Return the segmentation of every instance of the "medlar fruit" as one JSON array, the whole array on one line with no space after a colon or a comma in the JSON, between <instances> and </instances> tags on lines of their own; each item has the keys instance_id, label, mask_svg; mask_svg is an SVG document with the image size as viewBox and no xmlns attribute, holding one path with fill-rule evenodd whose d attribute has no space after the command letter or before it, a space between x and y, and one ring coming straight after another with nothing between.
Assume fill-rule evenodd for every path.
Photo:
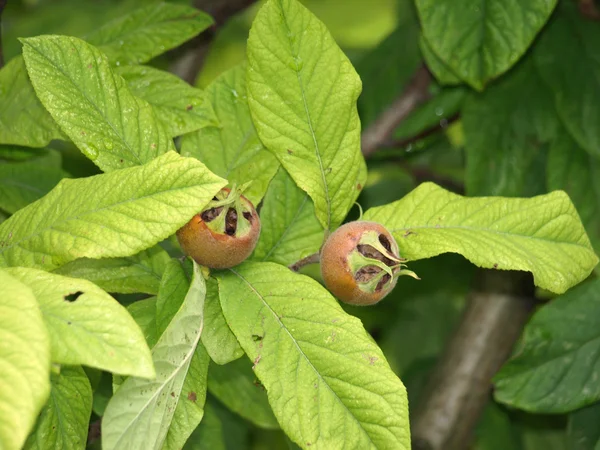
<instances>
[{"instance_id":1,"label":"medlar fruit","mask_svg":"<svg viewBox=\"0 0 600 450\"><path fill-rule=\"evenodd\" d=\"M397 243L388 230L378 223L366 221L356 221L345 224L332 233L327 239L320 252L321 272L325 284L332 294L345 303L356 305L372 305L383 299L395 287L399 275L409 275L419 279L413 272L403 269L405 259L400 257Z\"/></svg>"},{"instance_id":2,"label":"medlar fruit","mask_svg":"<svg viewBox=\"0 0 600 450\"><path fill-rule=\"evenodd\" d=\"M237 265L244 261L254 250L260 234L261 226L259 217L252 203L234 187L232 189L224 188L217 194L204 210L194 216L187 224L177 231L177 238L184 253L191 257L199 264L210 268L219 269L229 268Z\"/></svg>"}]
</instances>

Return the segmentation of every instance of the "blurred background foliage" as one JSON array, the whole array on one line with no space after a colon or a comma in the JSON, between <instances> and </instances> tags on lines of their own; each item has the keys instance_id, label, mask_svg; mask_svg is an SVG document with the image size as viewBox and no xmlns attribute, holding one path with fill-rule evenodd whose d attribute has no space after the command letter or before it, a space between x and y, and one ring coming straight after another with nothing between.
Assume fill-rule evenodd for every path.
<instances>
[{"instance_id":1,"label":"blurred background foliage","mask_svg":"<svg viewBox=\"0 0 600 450\"><path fill-rule=\"evenodd\" d=\"M390 142L369 159L369 179L358 201L364 210L399 199L421 182L430 180L457 192L472 195L529 196L563 188L572 196L596 249L600 249L600 163L581 147L582 140L566 131L556 112L554 93L547 87L565 82L542 71L561 72L548 53L578 51L574 47L557 48L555 40L561 40L561 11L555 11L553 19L518 63L479 92L465 85L422 45L421 27L411 0L302 0L305 5L323 21L354 64L364 83L358 106L364 129L405 89L417 69L426 61L437 80L430 85L431 98L398 126ZM403 277L391 296L374 308L345 307L351 313L359 317L384 351L391 366L407 385L411 406L417 403L430 371L456 325L472 287L475 268L458 255L446 255L413 263L410 268L430 283ZM577 444L599 430L600 408L593 406L568 415L541 416L511 411L491 400L479 424L474 450L546 450L599 448ZM82 36L104 23L155 0L11 0L2 18L5 60L21 54L17 38L52 33ZM259 428L224 407L216 397L209 394L205 418L188 443L186 449L278 449L295 448L280 430ZM249 27L260 5L260 1L219 28L195 84L205 88L218 74L244 60ZM74 176L87 176L99 170L70 144L54 141L51 146L62 152L62 169ZM96 375L94 413L100 416L110 393L110 377ZM155 59L152 65L167 70L180 55L177 49ZM28 152L12 153L12 159L28 159ZM600 70L596 65L586 73L591 77ZM221 436L213 442L199 436ZM318 278L315 266L305 269ZM172 2L190 4L190 0L177 0ZM578 55L569 60L577 63Z\"/></svg>"}]
</instances>

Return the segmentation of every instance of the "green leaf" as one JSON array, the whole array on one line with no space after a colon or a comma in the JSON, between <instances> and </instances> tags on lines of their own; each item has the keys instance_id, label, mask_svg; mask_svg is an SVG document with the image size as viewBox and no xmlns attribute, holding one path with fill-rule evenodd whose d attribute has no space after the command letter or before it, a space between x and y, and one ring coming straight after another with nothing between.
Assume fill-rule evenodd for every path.
<instances>
[{"instance_id":1,"label":"green leaf","mask_svg":"<svg viewBox=\"0 0 600 450\"><path fill-rule=\"evenodd\" d=\"M201 338L204 346L213 361L221 365L226 364L241 357L244 353L235 336L230 329L223 315L219 298L218 286L215 279L211 278L207 282L207 294L204 306L204 328Z\"/></svg>"},{"instance_id":2,"label":"green leaf","mask_svg":"<svg viewBox=\"0 0 600 450\"><path fill-rule=\"evenodd\" d=\"M148 347L139 328L123 306L101 289L89 281L62 276L35 269L15 267L5 270L11 275L30 287L38 302L50 337L52 361L61 364L82 364L116 373L150 378L155 375Z\"/></svg>"},{"instance_id":3,"label":"green leaf","mask_svg":"<svg viewBox=\"0 0 600 450\"><path fill-rule=\"evenodd\" d=\"M254 20L248 41L248 98L251 114L259 136L267 148L272 151L299 186L310 195L315 204L317 217L326 229L333 229L340 224L352 206L366 180L366 167L360 149L360 122L355 104L361 91L361 82L350 62L337 45L323 23L296 0L271 0L263 6Z\"/></svg>"},{"instance_id":4,"label":"green leaf","mask_svg":"<svg viewBox=\"0 0 600 450\"><path fill-rule=\"evenodd\" d=\"M199 343L192 358L183 386L181 396L177 404L169 430L164 444L161 450L181 450L183 446L191 434L198 426L203 418L207 387L207 378L210 359L206 351L202 345Z\"/></svg>"},{"instance_id":5,"label":"green leaf","mask_svg":"<svg viewBox=\"0 0 600 450\"><path fill-rule=\"evenodd\" d=\"M399 22L395 31L391 34L374 49L365 55L357 64L356 68L364 86L363 92L359 98L358 105L363 127L373 122L380 114L386 108L402 93L411 80L422 61L418 43L420 32L419 23L411 2L404 1L397 4L405 6L399 16Z\"/></svg>"},{"instance_id":6,"label":"green leaf","mask_svg":"<svg viewBox=\"0 0 600 450\"><path fill-rule=\"evenodd\" d=\"M530 0L526 2L494 0L482 0L475 3L469 0L416 0L416 4L423 28L423 36L435 54L462 79L478 90L482 90L485 84L508 70L525 52L550 16L558 0Z\"/></svg>"},{"instance_id":7,"label":"green leaf","mask_svg":"<svg viewBox=\"0 0 600 450\"><path fill-rule=\"evenodd\" d=\"M432 73L440 84L445 85L454 85L463 84L462 80L458 77L450 67L435 54L423 36L421 35L419 42L422 55L428 68Z\"/></svg>"},{"instance_id":8,"label":"green leaf","mask_svg":"<svg viewBox=\"0 0 600 450\"><path fill-rule=\"evenodd\" d=\"M265 389L257 379L252 370L252 363L246 358L241 358L224 365L211 364L208 374L208 390L227 407L247 420L260 427L278 430L279 426L268 402ZM256 335L255 339L263 338Z\"/></svg>"},{"instance_id":9,"label":"green leaf","mask_svg":"<svg viewBox=\"0 0 600 450\"><path fill-rule=\"evenodd\" d=\"M23 52L28 72L37 95L42 103L77 147L101 169L106 172L122 168L143 164L174 148L172 141L159 122L151 106L146 102L135 97L129 90L124 80L112 71L105 56L96 48L77 38L62 36L42 36L23 40Z\"/></svg>"},{"instance_id":10,"label":"green leaf","mask_svg":"<svg viewBox=\"0 0 600 450\"><path fill-rule=\"evenodd\" d=\"M0 409L2 413L0 424L0 447L7 450L18 450L22 447L50 393L50 349L49 338L34 294L28 287L0 269L0 284L2 291L0 298L0 366L4 369L0 370Z\"/></svg>"},{"instance_id":11,"label":"green leaf","mask_svg":"<svg viewBox=\"0 0 600 450\"><path fill-rule=\"evenodd\" d=\"M598 425L600 422L600 403L595 403L594 405L578 410L569 415L569 422L567 430L568 448L572 450L596 450L600 449L600 428Z\"/></svg>"},{"instance_id":12,"label":"green leaf","mask_svg":"<svg viewBox=\"0 0 600 450\"><path fill-rule=\"evenodd\" d=\"M138 293L157 294L162 275L170 259L168 254L159 246L155 246L129 257L96 259L83 258L75 260L60 267L52 272L75 278L82 278L92 282L108 292L117 293Z\"/></svg>"},{"instance_id":13,"label":"green leaf","mask_svg":"<svg viewBox=\"0 0 600 450\"><path fill-rule=\"evenodd\" d=\"M428 258L447 252L459 253L479 267L503 270L519 270L532 272L536 285L556 293L562 293L585 279L598 262L575 208L566 194L560 191L527 199L495 197L483 197L469 198L454 194L432 183L423 183L404 198L388 205L369 209L363 219L379 222L390 230L398 243L401 255L409 260Z\"/></svg>"},{"instance_id":14,"label":"green leaf","mask_svg":"<svg viewBox=\"0 0 600 450\"><path fill-rule=\"evenodd\" d=\"M561 2L557 12L550 23L546 32L542 34L534 52L535 61L543 78L553 90L557 111L567 129L581 147L596 157L600 157L600 132L596 124L600 121L600 81L596 75L600 69L600 49L595 44L600 38L600 31L594 22L584 18L577 8L576 4L569 2Z\"/></svg>"},{"instance_id":15,"label":"green leaf","mask_svg":"<svg viewBox=\"0 0 600 450\"><path fill-rule=\"evenodd\" d=\"M476 442L472 450L522 450L521 445L521 437L518 428L511 422L511 418L508 412L505 408L500 407L497 403L490 401L485 408L479 423L475 431Z\"/></svg>"},{"instance_id":16,"label":"green leaf","mask_svg":"<svg viewBox=\"0 0 600 450\"><path fill-rule=\"evenodd\" d=\"M92 406L92 390L89 380L81 366L62 366L59 374L52 374L50 397L42 411L36 426L24 447L25 450L60 449L68 450L85 449Z\"/></svg>"},{"instance_id":17,"label":"green leaf","mask_svg":"<svg viewBox=\"0 0 600 450\"><path fill-rule=\"evenodd\" d=\"M46 196L18 212L0 225L0 266L13 265L43 268L51 270L81 257L98 258L130 256L157 243L171 235L208 203L226 182L211 173L199 162L191 158L183 158L172 151L144 165L82 179L63 181Z\"/></svg>"},{"instance_id":18,"label":"green leaf","mask_svg":"<svg viewBox=\"0 0 600 450\"><path fill-rule=\"evenodd\" d=\"M245 65L239 65L224 73L209 85L206 90L207 95L214 107L220 125L201 129L195 133L182 137L182 155L195 157L205 163L210 170L234 183L240 185L252 180L252 185L243 193L257 206L265 193L270 181L276 172L280 162L266 149L258 138L250 115L246 90L246 76Z\"/></svg>"},{"instance_id":19,"label":"green leaf","mask_svg":"<svg viewBox=\"0 0 600 450\"><path fill-rule=\"evenodd\" d=\"M562 128L556 139L552 144L549 150L547 164L547 183L549 190L562 189L566 191L575 205L596 252L600 252L600 158L591 156L578 145Z\"/></svg>"},{"instance_id":20,"label":"green leaf","mask_svg":"<svg viewBox=\"0 0 600 450\"><path fill-rule=\"evenodd\" d=\"M383 448L408 449L410 445L406 392L403 385L390 369L383 354L356 318L345 313L334 298L316 281L273 263L246 263L218 274L221 303L225 317L244 350L253 362L254 371L267 391L269 402L282 428L289 437L304 448Z\"/></svg>"},{"instance_id":21,"label":"green leaf","mask_svg":"<svg viewBox=\"0 0 600 450\"><path fill-rule=\"evenodd\" d=\"M483 93L470 96L467 100L462 112L467 158L466 188L470 195L530 196L546 192L545 173L545 162L548 145L557 133L558 122L551 94L545 86L536 69L531 58L526 58L513 70Z\"/></svg>"},{"instance_id":22,"label":"green leaf","mask_svg":"<svg viewBox=\"0 0 600 450\"><path fill-rule=\"evenodd\" d=\"M0 208L11 214L37 200L49 192L65 175L61 167L61 155L53 150L45 153L41 151L39 156L21 162L5 163L0 165Z\"/></svg>"},{"instance_id":23,"label":"green leaf","mask_svg":"<svg viewBox=\"0 0 600 450\"><path fill-rule=\"evenodd\" d=\"M179 5L161 2L141 8L125 16L112 21L86 36L86 40L102 50L113 64L117 65L130 64L141 64L169 50L178 46L208 28L213 22L212 18L203 12L185 5Z\"/></svg>"},{"instance_id":24,"label":"green leaf","mask_svg":"<svg viewBox=\"0 0 600 450\"><path fill-rule=\"evenodd\" d=\"M167 265L162 278L159 289L156 302L156 328L158 337L162 335L181 306L189 289L190 283L180 262L176 259L171 259Z\"/></svg>"},{"instance_id":25,"label":"green leaf","mask_svg":"<svg viewBox=\"0 0 600 450\"><path fill-rule=\"evenodd\" d=\"M181 417L175 417L179 404L187 399L202 408L206 388L197 377L203 371L193 360L200 357L200 367L204 362L206 371L208 367L208 358L201 355L204 349L197 349L203 325L202 311L206 290L205 282L199 266L194 263L193 279L183 304L152 350L152 356L156 372L156 378L152 380L130 377L124 381L108 404L103 418L102 437L103 450L120 448L149 450L162 448L173 423L178 421ZM193 395L185 390L190 382L199 384Z\"/></svg>"},{"instance_id":26,"label":"green leaf","mask_svg":"<svg viewBox=\"0 0 600 450\"><path fill-rule=\"evenodd\" d=\"M151 297L147 299L137 301L129 305L127 309L142 331L149 347L153 348L159 337L157 333L156 320L156 297Z\"/></svg>"},{"instance_id":27,"label":"green leaf","mask_svg":"<svg viewBox=\"0 0 600 450\"><path fill-rule=\"evenodd\" d=\"M280 168L277 174L270 184L264 200L260 215L261 219L261 234L252 258L258 261L271 261L286 265L292 264L300 259L318 251L323 241L324 230L315 216L314 205L309 196L296 185L285 169Z\"/></svg>"},{"instance_id":28,"label":"green leaf","mask_svg":"<svg viewBox=\"0 0 600 450\"><path fill-rule=\"evenodd\" d=\"M171 137L179 136L209 126L218 126L218 121L205 92L191 86L173 74L147 66L135 66L123 66L115 70L117 74L123 77L127 83L129 88L134 95L147 101L153 108L160 123Z\"/></svg>"},{"instance_id":29,"label":"green leaf","mask_svg":"<svg viewBox=\"0 0 600 450\"><path fill-rule=\"evenodd\" d=\"M500 370L495 379L496 383L495 396L497 401L531 412L558 413L568 412L600 400L600 362L597 357L600 347L600 280L594 280L577 287L546 305L536 312L525 328L522 346L512 359Z\"/></svg>"},{"instance_id":30,"label":"green leaf","mask_svg":"<svg viewBox=\"0 0 600 450\"><path fill-rule=\"evenodd\" d=\"M38 100L27 74L23 58L19 56L11 60L0 71L0 144L9 144L36 147L45 147L52 139L64 139L63 134L54 120Z\"/></svg>"}]
</instances>

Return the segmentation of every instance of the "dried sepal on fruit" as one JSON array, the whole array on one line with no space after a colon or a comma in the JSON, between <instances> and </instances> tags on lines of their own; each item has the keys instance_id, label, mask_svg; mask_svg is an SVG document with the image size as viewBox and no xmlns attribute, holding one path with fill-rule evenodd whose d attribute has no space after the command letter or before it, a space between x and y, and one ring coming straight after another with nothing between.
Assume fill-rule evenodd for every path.
<instances>
[{"instance_id":1,"label":"dried sepal on fruit","mask_svg":"<svg viewBox=\"0 0 600 450\"><path fill-rule=\"evenodd\" d=\"M321 263L321 273L326 286L340 301L355 305L369 305L377 303L382 299L395 287L398 277L402 275L408 275L418 279L414 272L404 269L406 260L400 257L397 243L388 230L378 223L365 221L356 221L345 224L331 234L323 246L320 253Z\"/></svg>"},{"instance_id":2,"label":"dried sepal on fruit","mask_svg":"<svg viewBox=\"0 0 600 450\"><path fill-rule=\"evenodd\" d=\"M253 205L242 193L247 186L228 188L222 189L204 209L193 217L190 221L177 232L177 238L183 251L201 265L216 269L230 268L239 264L249 257L254 249L259 238L261 226L259 217Z\"/></svg>"}]
</instances>

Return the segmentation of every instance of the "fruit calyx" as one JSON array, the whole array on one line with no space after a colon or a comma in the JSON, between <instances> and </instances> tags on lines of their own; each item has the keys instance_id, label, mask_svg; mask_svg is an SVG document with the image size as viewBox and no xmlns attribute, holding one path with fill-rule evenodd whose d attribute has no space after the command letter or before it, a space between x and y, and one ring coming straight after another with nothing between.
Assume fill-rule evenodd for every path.
<instances>
[{"instance_id":1,"label":"fruit calyx","mask_svg":"<svg viewBox=\"0 0 600 450\"><path fill-rule=\"evenodd\" d=\"M215 195L205 208L200 214L200 216L210 230L216 233L240 237L248 235L251 230L254 218L253 213L254 209L251 203L241 195L249 187L250 182L238 187L234 184L231 189L225 188Z\"/></svg>"}]
</instances>

